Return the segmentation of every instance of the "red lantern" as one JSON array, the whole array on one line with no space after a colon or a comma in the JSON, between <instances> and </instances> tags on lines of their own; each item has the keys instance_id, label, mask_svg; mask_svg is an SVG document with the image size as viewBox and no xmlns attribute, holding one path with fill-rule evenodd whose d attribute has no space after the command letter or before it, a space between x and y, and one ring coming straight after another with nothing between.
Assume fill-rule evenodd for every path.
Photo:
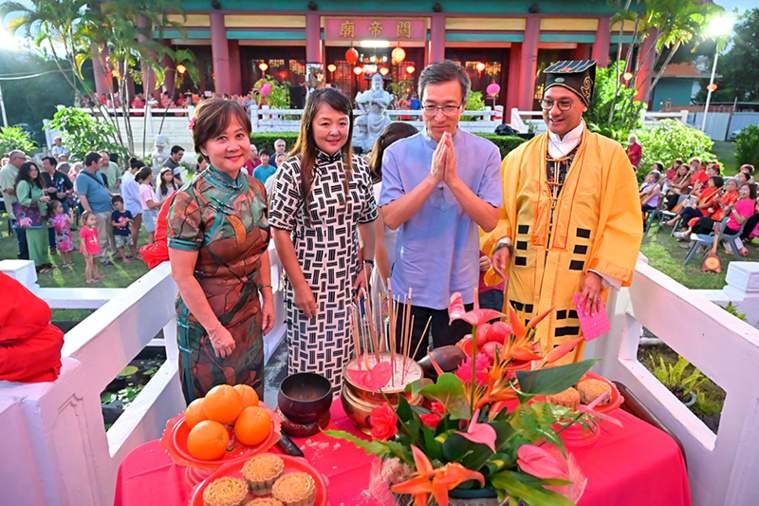
<instances>
[{"instance_id":1,"label":"red lantern","mask_svg":"<svg viewBox=\"0 0 759 506\"><path fill-rule=\"evenodd\" d=\"M416 70L414 66L412 65L410 65L406 67L406 72L409 74L413 74L415 71Z\"/></svg>"},{"instance_id":2,"label":"red lantern","mask_svg":"<svg viewBox=\"0 0 759 506\"><path fill-rule=\"evenodd\" d=\"M500 92L500 87L497 83L493 82L487 86L486 91L489 96L494 97Z\"/></svg>"},{"instance_id":3,"label":"red lantern","mask_svg":"<svg viewBox=\"0 0 759 506\"><path fill-rule=\"evenodd\" d=\"M633 74L632 73L628 71L623 74L623 78L625 82L628 82L633 76Z\"/></svg>"},{"instance_id":4,"label":"red lantern","mask_svg":"<svg viewBox=\"0 0 759 506\"><path fill-rule=\"evenodd\" d=\"M397 63L399 63L403 62L406 56L405 50L404 50L399 46L394 49L393 50L391 54L392 60Z\"/></svg>"},{"instance_id":5,"label":"red lantern","mask_svg":"<svg viewBox=\"0 0 759 506\"><path fill-rule=\"evenodd\" d=\"M335 71L337 67L333 64L329 64L327 67L328 71L332 73L333 72Z\"/></svg>"},{"instance_id":6,"label":"red lantern","mask_svg":"<svg viewBox=\"0 0 759 506\"><path fill-rule=\"evenodd\" d=\"M389 72L388 68L383 66L379 68L379 73L383 76L387 75Z\"/></svg>"},{"instance_id":7,"label":"red lantern","mask_svg":"<svg viewBox=\"0 0 759 506\"><path fill-rule=\"evenodd\" d=\"M484 63L480 62L475 65L476 69L480 74L486 67L486 65Z\"/></svg>"},{"instance_id":8,"label":"red lantern","mask_svg":"<svg viewBox=\"0 0 759 506\"><path fill-rule=\"evenodd\" d=\"M354 64L358 61L359 55L358 51L355 48L351 47L345 54L346 61L350 63L350 64Z\"/></svg>"},{"instance_id":9,"label":"red lantern","mask_svg":"<svg viewBox=\"0 0 759 506\"><path fill-rule=\"evenodd\" d=\"M714 92L718 87L716 83L713 83L707 86L707 90L711 92Z\"/></svg>"},{"instance_id":10,"label":"red lantern","mask_svg":"<svg viewBox=\"0 0 759 506\"><path fill-rule=\"evenodd\" d=\"M353 72L358 76L363 72L363 68L358 66L357 66L353 68Z\"/></svg>"}]
</instances>

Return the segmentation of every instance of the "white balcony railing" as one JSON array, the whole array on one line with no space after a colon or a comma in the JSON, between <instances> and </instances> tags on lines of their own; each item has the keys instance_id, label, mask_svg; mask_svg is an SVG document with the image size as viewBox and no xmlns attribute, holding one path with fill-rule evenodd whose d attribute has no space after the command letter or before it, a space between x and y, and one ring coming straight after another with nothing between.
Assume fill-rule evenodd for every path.
<instances>
[{"instance_id":1,"label":"white balcony railing","mask_svg":"<svg viewBox=\"0 0 759 506\"><path fill-rule=\"evenodd\" d=\"M103 505L112 503L118 465L127 453L139 444L160 437L166 421L185 407L177 375L173 300L176 290L166 263L154 269L113 298L65 336L62 376L54 383L26 384L0 382L0 502L5 506L37 504L62 505ZM607 335L588 344L587 355L605 359L596 368L607 378L622 381L675 433L685 446L694 505L699 506L750 504L759 494L759 482L756 478L759 447L759 385L756 365L759 361L759 331L640 261L631 287L611 296L607 305L613 328ZM712 433L637 361L636 354L643 325L722 387L727 393L718 433ZM165 332L168 360L107 434L104 429L99 395L102 390L161 329ZM283 337L281 289L279 285L281 266L275 255L272 259L272 275L278 319L274 332L267 337L265 350L268 357ZM759 293L759 267L754 266L745 285Z\"/></svg>"}]
</instances>

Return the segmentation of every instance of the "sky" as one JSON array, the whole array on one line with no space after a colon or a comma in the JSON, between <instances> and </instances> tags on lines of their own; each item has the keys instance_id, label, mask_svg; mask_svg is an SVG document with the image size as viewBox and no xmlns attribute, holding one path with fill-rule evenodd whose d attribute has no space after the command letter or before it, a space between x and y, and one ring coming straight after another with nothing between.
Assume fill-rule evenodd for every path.
<instances>
[{"instance_id":1,"label":"sky","mask_svg":"<svg viewBox=\"0 0 759 506\"><path fill-rule=\"evenodd\" d=\"M732 12L734 8L738 8L739 12L742 13L752 8L757 7L757 0L715 0L714 3L724 8L728 12Z\"/></svg>"}]
</instances>

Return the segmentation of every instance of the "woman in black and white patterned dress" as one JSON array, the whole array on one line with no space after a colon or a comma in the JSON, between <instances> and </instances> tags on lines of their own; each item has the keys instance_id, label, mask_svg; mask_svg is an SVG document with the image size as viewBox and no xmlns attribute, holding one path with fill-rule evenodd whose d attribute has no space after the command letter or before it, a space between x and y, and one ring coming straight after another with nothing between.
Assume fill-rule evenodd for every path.
<instances>
[{"instance_id":1,"label":"woman in black and white patterned dress","mask_svg":"<svg viewBox=\"0 0 759 506\"><path fill-rule=\"evenodd\" d=\"M372 223L378 215L368 168L365 162L352 152L353 111L350 101L345 95L333 88L316 89L309 97L303 115L299 137L289 157L277 170L271 195L269 221L277 251L285 271L285 299L288 351L288 374L299 372L316 372L328 378L335 390L341 387L343 368L353 355L353 343L350 334L351 304L359 292L367 292L365 279L370 279L374 253L374 233ZM364 245L360 253L359 234Z\"/></svg>"}]
</instances>

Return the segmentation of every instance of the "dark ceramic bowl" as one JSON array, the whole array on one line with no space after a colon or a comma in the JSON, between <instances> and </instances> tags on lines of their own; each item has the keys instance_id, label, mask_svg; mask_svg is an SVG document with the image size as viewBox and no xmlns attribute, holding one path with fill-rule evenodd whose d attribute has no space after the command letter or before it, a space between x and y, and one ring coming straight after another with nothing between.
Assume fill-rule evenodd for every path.
<instances>
[{"instance_id":1,"label":"dark ceramic bowl","mask_svg":"<svg viewBox=\"0 0 759 506\"><path fill-rule=\"evenodd\" d=\"M315 373L296 373L285 378L281 383L278 395L278 406L283 415L292 422L303 424L310 424L318 421L329 411L332 401L332 390L330 382L324 377Z\"/></svg>"}]
</instances>

